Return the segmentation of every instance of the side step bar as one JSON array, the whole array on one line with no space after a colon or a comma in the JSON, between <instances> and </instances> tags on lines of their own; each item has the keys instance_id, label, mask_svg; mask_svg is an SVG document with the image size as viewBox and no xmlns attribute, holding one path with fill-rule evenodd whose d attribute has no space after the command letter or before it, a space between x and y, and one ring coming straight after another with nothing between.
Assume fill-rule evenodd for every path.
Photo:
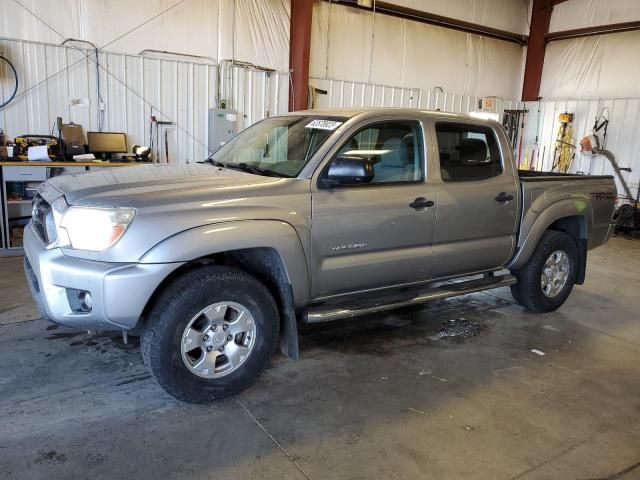
<instances>
[{"instance_id":1,"label":"side step bar","mask_svg":"<svg viewBox=\"0 0 640 480\"><path fill-rule=\"evenodd\" d=\"M515 284L518 280L510 274L490 276L477 279L428 286L421 289L414 289L389 295L381 298L380 293L362 294L335 302L325 302L308 308L303 316L303 323L319 323L358 316L426 303L430 301L469 294Z\"/></svg>"}]
</instances>

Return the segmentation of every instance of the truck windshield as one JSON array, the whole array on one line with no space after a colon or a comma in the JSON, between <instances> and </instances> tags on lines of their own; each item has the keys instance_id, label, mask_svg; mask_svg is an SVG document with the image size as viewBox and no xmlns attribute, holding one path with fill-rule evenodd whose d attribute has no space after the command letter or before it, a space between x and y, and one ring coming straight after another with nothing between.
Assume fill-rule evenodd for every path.
<instances>
[{"instance_id":1,"label":"truck windshield","mask_svg":"<svg viewBox=\"0 0 640 480\"><path fill-rule=\"evenodd\" d=\"M309 115L307 116L285 116L266 119L246 129L227 143L212 156L212 163L229 168L236 168L256 174L286 177L296 177L324 142L347 118L342 117Z\"/></svg>"}]
</instances>

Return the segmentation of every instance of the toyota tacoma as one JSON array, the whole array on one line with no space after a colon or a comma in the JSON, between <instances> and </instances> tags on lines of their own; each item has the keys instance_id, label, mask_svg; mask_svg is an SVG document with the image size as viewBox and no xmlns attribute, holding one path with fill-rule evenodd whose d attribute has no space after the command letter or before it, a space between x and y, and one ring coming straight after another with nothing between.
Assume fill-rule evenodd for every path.
<instances>
[{"instance_id":1,"label":"toyota tacoma","mask_svg":"<svg viewBox=\"0 0 640 480\"><path fill-rule=\"evenodd\" d=\"M89 330L119 330L140 334L143 361L162 388L176 399L200 404L241 392L259 376L278 346L289 357L298 358L298 326L302 323L333 321L509 285L515 301L531 312L553 312L565 302L575 284L583 284L588 251L608 241L617 191L612 177L518 171L508 139L499 123L462 115L406 109L361 109L296 112L263 120L234 137L205 162L179 165L149 165L54 177L41 185L33 204L33 217L24 233L25 271L33 294L43 317L58 324Z\"/></svg>"}]
</instances>

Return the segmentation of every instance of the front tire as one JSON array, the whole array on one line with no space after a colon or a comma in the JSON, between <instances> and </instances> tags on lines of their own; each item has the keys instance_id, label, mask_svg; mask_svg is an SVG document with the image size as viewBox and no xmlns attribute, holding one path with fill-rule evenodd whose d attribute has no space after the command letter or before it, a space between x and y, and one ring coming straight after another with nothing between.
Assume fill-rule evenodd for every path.
<instances>
[{"instance_id":1,"label":"front tire","mask_svg":"<svg viewBox=\"0 0 640 480\"><path fill-rule=\"evenodd\" d=\"M578 264L579 259L577 246L573 238L561 231L548 230L542 236L532 256L522 269L512 272L518 278L518 283L511 286L511 291L515 301L531 312L541 313L554 311L564 303L570 294L577 278Z\"/></svg>"},{"instance_id":2,"label":"front tire","mask_svg":"<svg viewBox=\"0 0 640 480\"><path fill-rule=\"evenodd\" d=\"M265 368L277 345L279 322L278 309L272 296L265 286L252 276L240 270L222 266L208 266L195 269L179 277L164 290L160 298L151 309L147 327L141 339L141 350L144 362L160 386L172 397L188 403L207 403L239 393L253 383Z\"/></svg>"}]
</instances>

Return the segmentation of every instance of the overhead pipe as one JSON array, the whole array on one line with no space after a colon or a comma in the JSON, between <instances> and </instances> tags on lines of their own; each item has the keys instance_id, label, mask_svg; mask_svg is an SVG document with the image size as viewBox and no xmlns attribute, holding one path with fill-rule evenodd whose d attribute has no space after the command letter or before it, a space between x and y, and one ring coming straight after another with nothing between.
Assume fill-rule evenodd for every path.
<instances>
[{"instance_id":1,"label":"overhead pipe","mask_svg":"<svg viewBox=\"0 0 640 480\"><path fill-rule=\"evenodd\" d=\"M96 72L96 93L97 123L98 131L102 131L103 125L103 120L102 99L100 91L100 68L98 55L99 53L98 47L93 43L87 40L78 39L72 38L66 38L60 45L64 45L70 42L83 43L90 45L94 51L96 59L95 58Z\"/></svg>"},{"instance_id":2,"label":"overhead pipe","mask_svg":"<svg viewBox=\"0 0 640 480\"><path fill-rule=\"evenodd\" d=\"M230 84L233 79L233 68L236 67L244 68L248 70L265 72L267 76L276 71L275 69L254 64L250 62L234 60L232 59L222 59L217 66L217 79L216 107L220 109L222 100L225 100L225 107L228 108L232 106L235 107L230 101L232 97L231 92L228 91L227 81Z\"/></svg>"}]
</instances>

